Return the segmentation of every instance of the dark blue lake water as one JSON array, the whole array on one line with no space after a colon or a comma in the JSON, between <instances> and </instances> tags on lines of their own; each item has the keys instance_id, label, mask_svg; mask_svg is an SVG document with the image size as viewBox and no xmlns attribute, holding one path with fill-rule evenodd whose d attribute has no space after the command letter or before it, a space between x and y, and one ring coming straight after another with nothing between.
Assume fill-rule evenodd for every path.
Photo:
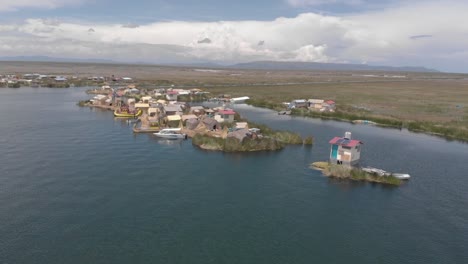
<instances>
[{"instance_id":1,"label":"dark blue lake water","mask_svg":"<svg viewBox=\"0 0 468 264\"><path fill-rule=\"evenodd\" d=\"M77 107L75 102L86 97L83 88L64 89L23 88L19 89L0 89L0 263L468 263L468 145L404 131L327 121L279 116L272 111L243 106L235 107L243 116L278 129L287 129L315 136L314 147L292 146L278 152L246 154L229 154L201 151L192 146L190 140L179 142L159 140L150 135L135 135L125 121L115 120L110 112ZM365 142L361 163L392 171L410 173L413 179L397 188L365 183L355 183L331 180L308 168L311 161L326 160L329 154L328 139L350 130L354 137Z\"/></svg>"}]
</instances>

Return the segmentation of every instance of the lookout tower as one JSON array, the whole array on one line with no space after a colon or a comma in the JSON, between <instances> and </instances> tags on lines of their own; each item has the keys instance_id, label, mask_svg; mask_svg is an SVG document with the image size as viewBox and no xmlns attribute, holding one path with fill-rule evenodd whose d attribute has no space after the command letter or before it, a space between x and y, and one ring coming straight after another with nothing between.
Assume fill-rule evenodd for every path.
<instances>
[{"instance_id":1,"label":"lookout tower","mask_svg":"<svg viewBox=\"0 0 468 264\"><path fill-rule=\"evenodd\" d=\"M345 132L344 137L336 137L329 141L331 145L330 158L330 163L351 166L355 165L359 162L360 158L362 141L352 139L352 135L351 132Z\"/></svg>"}]
</instances>

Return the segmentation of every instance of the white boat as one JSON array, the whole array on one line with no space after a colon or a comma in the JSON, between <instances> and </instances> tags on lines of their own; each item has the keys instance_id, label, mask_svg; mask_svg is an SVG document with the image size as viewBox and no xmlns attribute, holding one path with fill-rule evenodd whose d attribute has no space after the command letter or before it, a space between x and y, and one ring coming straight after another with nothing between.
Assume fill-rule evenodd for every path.
<instances>
[{"instance_id":1,"label":"white boat","mask_svg":"<svg viewBox=\"0 0 468 264\"><path fill-rule=\"evenodd\" d=\"M394 173L388 172L384 170L371 167L365 167L360 169L362 170L369 173L374 173L380 176L392 176L399 179L404 180L406 180L410 178L410 176L409 174L399 173Z\"/></svg>"},{"instance_id":2,"label":"white boat","mask_svg":"<svg viewBox=\"0 0 468 264\"><path fill-rule=\"evenodd\" d=\"M161 138L170 139L185 139L188 137L184 134L180 133L181 129L179 128L169 128L167 129L163 129L156 133L152 133L156 136Z\"/></svg>"},{"instance_id":3,"label":"white boat","mask_svg":"<svg viewBox=\"0 0 468 264\"><path fill-rule=\"evenodd\" d=\"M406 180L410 178L410 175L409 174L399 173L393 173L392 176L399 179L404 180Z\"/></svg>"}]
</instances>

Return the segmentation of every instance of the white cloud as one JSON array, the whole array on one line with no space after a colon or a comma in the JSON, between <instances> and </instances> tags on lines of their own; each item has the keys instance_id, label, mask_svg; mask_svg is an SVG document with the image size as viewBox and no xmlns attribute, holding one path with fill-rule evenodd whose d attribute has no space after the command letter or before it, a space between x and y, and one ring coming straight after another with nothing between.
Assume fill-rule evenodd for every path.
<instances>
[{"instance_id":1,"label":"white cloud","mask_svg":"<svg viewBox=\"0 0 468 264\"><path fill-rule=\"evenodd\" d=\"M22 8L33 8L48 9L52 9L64 6L80 4L86 0L0 0L0 12L11 11L16 11Z\"/></svg>"},{"instance_id":2,"label":"white cloud","mask_svg":"<svg viewBox=\"0 0 468 264\"><path fill-rule=\"evenodd\" d=\"M454 2L437 2L409 4L378 11L369 11L358 14L337 16L330 16L312 13L305 13L292 18L281 17L270 21L239 21L193 22L178 21L141 24L136 27L123 27L121 23L117 24L85 22L81 23L43 19L29 19L19 24L5 24L0 26L0 56L33 55L43 55L65 57L84 57L155 62L196 61L205 60L231 62L242 62L256 60L304 61L325 62L367 62L376 64L413 65L423 62L428 66L434 67L445 58L444 65L449 65L449 59L455 65L468 60L468 55L465 51L468 44L468 24L464 23L468 3ZM410 36L433 36L416 39ZM264 45L258 45L262 40Z\"/></svg>"}]
</instances>

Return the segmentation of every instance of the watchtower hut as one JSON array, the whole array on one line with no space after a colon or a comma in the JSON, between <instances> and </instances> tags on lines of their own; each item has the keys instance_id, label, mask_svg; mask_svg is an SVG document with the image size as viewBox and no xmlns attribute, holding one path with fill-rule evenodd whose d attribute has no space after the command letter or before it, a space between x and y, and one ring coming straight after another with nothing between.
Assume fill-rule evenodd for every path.
<instances>
[{"instance_id":1,"label":"watchtower hut","mask_svg":"<svg viewBox=\"0 0 468 264\"><path fill-rule=\"evenodd\" d=\"M358 164L360 160L361 146L363 142L359 140L355 140L351 138L351 132L346 132L344 137L336 137L329 141L331 145L330 158L330 163L351 166Z\"/></svg>"}]
</instances>

